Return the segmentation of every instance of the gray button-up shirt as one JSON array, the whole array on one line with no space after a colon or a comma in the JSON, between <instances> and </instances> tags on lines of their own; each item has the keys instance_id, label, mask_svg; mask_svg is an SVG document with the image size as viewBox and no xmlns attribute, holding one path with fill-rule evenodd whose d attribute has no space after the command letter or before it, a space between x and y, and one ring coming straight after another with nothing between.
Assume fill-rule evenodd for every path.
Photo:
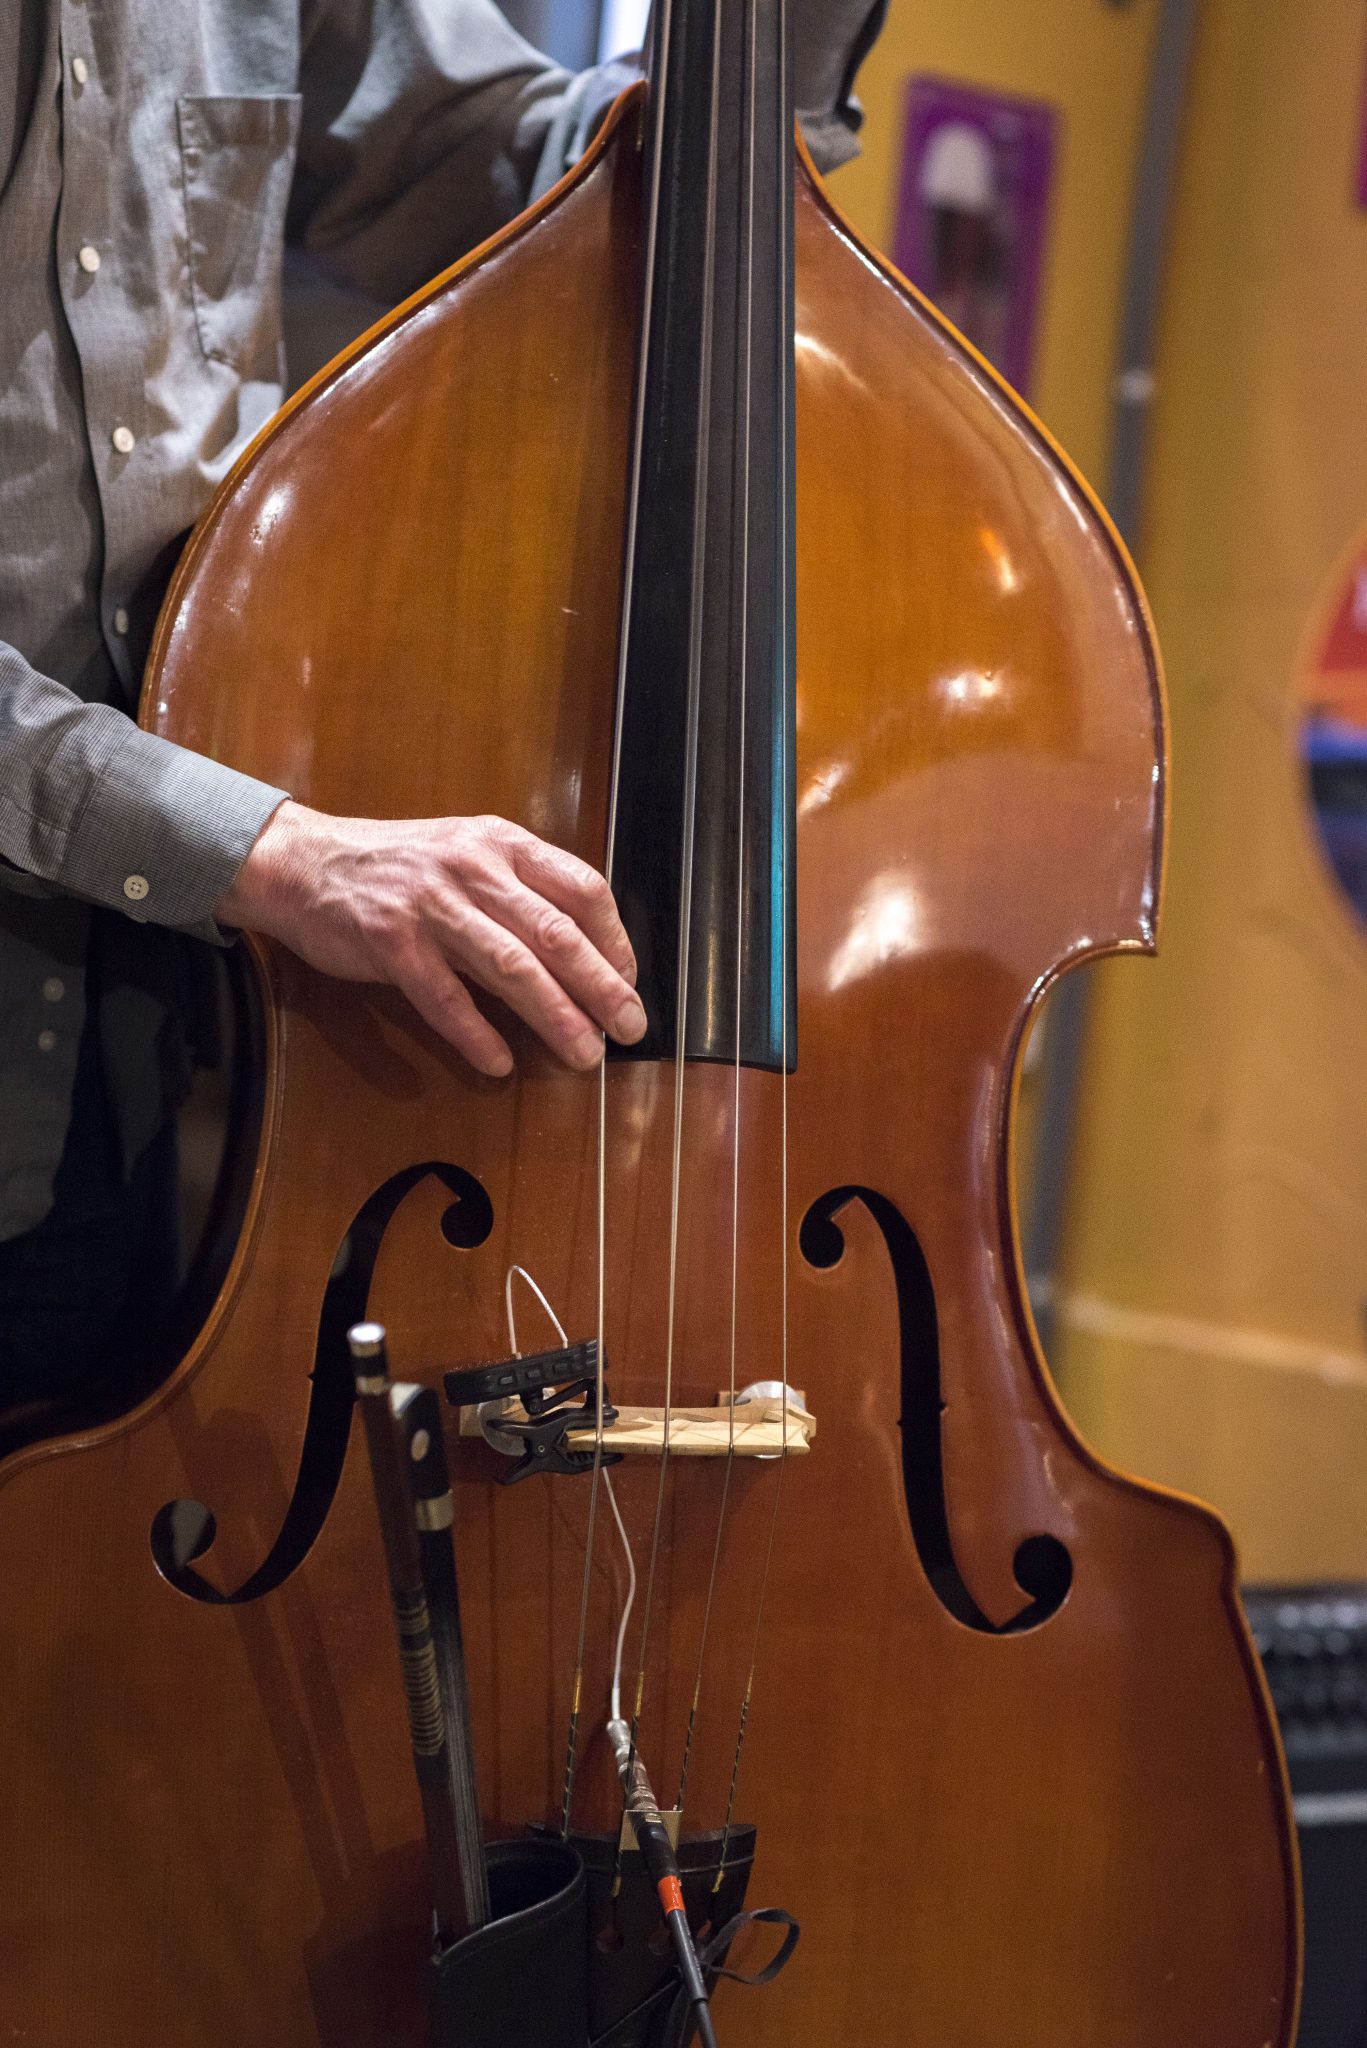
<instances>
[{"instance_id":1,"label":"gray button-up shirt","mask_svg":"<svg viewBox=\"0 0 1367 2048\"><path fill-rule=\"evenodd\" d=\"M93 936L99 939L98 997L118 1133L129 1162L154 1133L184 1071L185 934L215 938L211 912L282 793L140 730L131 718L155 607L180 543L217 481L283 396L282 265L287 242L343 286L381 304L397 301L509 217L575 157L620 75L568 76L525 44L486 0L0 0L0 1238L28 1230L46 1213L66 1131ZM826 165L853 152L852 72L884 11L869 0L799 0L794 66L810 142Z\"/></svg>"}]
</instances>

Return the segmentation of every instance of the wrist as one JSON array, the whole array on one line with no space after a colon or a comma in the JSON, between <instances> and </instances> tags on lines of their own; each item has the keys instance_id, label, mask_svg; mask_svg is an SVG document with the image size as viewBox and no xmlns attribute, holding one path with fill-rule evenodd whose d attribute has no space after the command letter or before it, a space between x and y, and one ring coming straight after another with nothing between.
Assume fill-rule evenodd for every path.
<instances>
[{"instance_id":1,"label":"wrist","mask_svg":"<svg viewBox=\"0 0 1367 2048\"><path fill-rule=\"evenodd\" d=\"M298 865L298 845L309 814L304 807L286 798L268 818L228 889L215 906L213 914L218 924L270 934L274 928L277 914L289 895L290 879Z\"/></svg>"}]
</instances>

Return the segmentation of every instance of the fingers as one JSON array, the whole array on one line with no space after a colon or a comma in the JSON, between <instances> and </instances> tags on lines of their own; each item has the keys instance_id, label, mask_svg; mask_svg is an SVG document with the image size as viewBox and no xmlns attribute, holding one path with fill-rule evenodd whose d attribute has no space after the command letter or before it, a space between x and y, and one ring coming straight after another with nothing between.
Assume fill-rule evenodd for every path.
<instances>
[{"instance_id":1,"label":"fingers","mask_svg":"<svg viewBox=\"0 0 1367 2048\"><path fill-rule=\"evenodd\" d=\"M505 1078L513 1069L513 1057L505 1040L479 1010L468 990L435 948L414 953L393 968L393 981L427 1024L458 1051L478 1071L491 1078Z\"/></svg>"},{"instance_id":2,"label":"fingers","mask_svg":"<svg viewBox=\"0 0 1367 2048\"><path fill-rule=\"evenodd\" d=\"M577 1070L586 1071L598 1065L603 1055L603 1031L515 931L482 911L470 908L447 928L434 934L451 964L498 998L535 1031L558 1057ZM599 975L610 976L619 990L618 1000L636 1001L624 984L578 934L578 945L597 960Z\"/></svg>"},{"instance_id":3,"label":"fingers","mask_svg":"<svg viewBox=\"0 0 1367 2048\"><path fill-rule=\"evenodd\" d=\"M637 963L606 881L587 864L499 817L442 821L441 874L436 887L421 888L409 895L411 917L402 938L391 929L380 955L391 954L386 972L404 992L427 1023L486 1075L505 1075L513 1068L509 1047L476 1005L460 976L497 997L539 1036L554 1054L576 1071L590 1071L602 1062L604 1031L627 1045L645 1034L646 1016L633 988Z\"/></svg>"},{"instance_id":4,"label":"fingers","mask_svg":"<svg viewBox=\"0 0 1367 2048\"><path fill-rule=\"evenodd\" d=\"M508 826L507 853L515 874L537 894L574 920L600 954L634 988L637 963L608 882L598 871L575 856L540 839L518 827Z\"/></svg>"},{"instance_id":5,"label":"fingers","mask_svg":"<svg viewBox=\"0 0 1367 2048\"><path fill-rule=\"evenodd\" d=\"M587 1018L623 1044L634 1043L645 1034L646 1015L630 983L589 940L572 916L511 877L498 892L498 901L488 907L497 922L515 935Z\"/></svg>"}]
</instances>

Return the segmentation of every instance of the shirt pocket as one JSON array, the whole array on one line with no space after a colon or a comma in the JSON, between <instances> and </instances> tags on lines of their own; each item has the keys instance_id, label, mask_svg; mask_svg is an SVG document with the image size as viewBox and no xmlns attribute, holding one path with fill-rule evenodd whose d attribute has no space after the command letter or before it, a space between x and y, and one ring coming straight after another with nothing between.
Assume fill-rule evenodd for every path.
<instances>
[{"instance_id":1,"label":"shirt pocket","mask_svg":"<svg viewBox=\"0 0 1367 2048\"><path fill-rule=\"evenodd\" d=\"M181 96L176 106L187 228L190 293L200 346L205 357L228 364L242 374L278 379L281 361L280 316L283 236L300 116L299 94L244 97Z\"/></svg>"}]
</instances>

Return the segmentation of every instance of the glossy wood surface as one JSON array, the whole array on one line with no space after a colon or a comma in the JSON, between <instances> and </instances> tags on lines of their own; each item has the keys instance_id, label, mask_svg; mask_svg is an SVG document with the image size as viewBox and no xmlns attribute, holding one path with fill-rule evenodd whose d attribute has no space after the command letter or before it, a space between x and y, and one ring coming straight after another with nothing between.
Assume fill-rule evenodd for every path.
<instances>
[{"instance_id":1,"label":"glossy wood surface","mask_svg":"<svg viewBox=\"0 0 1367 2048\"><path fill-rule=\"evenodd\" d=\"M734 1473L687 1797L689 1826L721 1822L776 1486L782 1492L737 1814L761 1830L751 1902L785 1905L804 1925L797 1958L773 1989L717 1996L727 2048L1290 2048L1296 1980L1294 1855L1279 1754L1236 1602L1230 1540L1208 1511L1105 1470L1072 1435L1033 1346L1016 1255L1007 1170L1012 1074L1029 1008L1061 962L1152 942L1162 798L1162 711L1152 641L1131 575L1088 496L1035 427L926 309L860 249L805 178L798 189L799 1067L786 1086L777 1075L689 1067L684 1082L674 1399L702 1404L728 1382L734 1266L739 1381L788 1375L820 1418L811 1456ZM576 1336L595 1324L597 1082L559 1073L520 1036L514 1083L473 1079L395 998L331 984L263 950L272 1021L267 1115L251 1209L234 1270L196 1350L151 1404L93 1438L22 1453L0 1473L4 1911L0 2015L16 2043L371 2048L423 2040L415 1971L424 1925L419 1827L362 1448L353 1440L333 1512L302 1566L267 1598L220 1606L188 1598L157 1575L148 1530L163 1502L190 1495L212 1506L219 1534L199 1569L232 1590L268 1552L295 1484L320 1302L347 1224L390 1174L432 1159L476 1175L493 1203L493 1231L473 1250L447 1243L444 1188L420 1181L389 1227L370 1297L402 1377L502 1354L505 1269L526 1265ZM167 606L145 713L157 729L339 812L499 812L602 860L638 264L639 154L620 120L561 196L400 315L266 434L203 524ZM588 1490L580 1480L492 1488L493 1456L453 1432L461 1578L486 1816L511 1828L558 1812ZM616 1066L607 1076L607 1333L615 1391L658 1404L666 1344L674 1069ZM920 1562L902 1476L899 1302L879 1213L915 1231L936 1290L944 1502L961 1580L997 1629L1025 1604L1011 1561L1024 1538L1051 1534L1072 1553L1072 1590L1044 1625L1005 1635L952 1618ZM671 1465L641 1741L659 1792L673 1793L691 1695L721 1488L713 1460ZM616 1802L600 1728L620 1569L600 1532L575 1823L612 1825ZM808 1207L836 1189L870 1191L842 1208L843 1255L818 1269L797 1243ZM623 1512L643 1555L657 1473L620 1467ZM910 1335L908 1372L934 1371L926 1335ZM523 1346L548 1334L528 1307Z\"/></svg>"}]
</instances>

